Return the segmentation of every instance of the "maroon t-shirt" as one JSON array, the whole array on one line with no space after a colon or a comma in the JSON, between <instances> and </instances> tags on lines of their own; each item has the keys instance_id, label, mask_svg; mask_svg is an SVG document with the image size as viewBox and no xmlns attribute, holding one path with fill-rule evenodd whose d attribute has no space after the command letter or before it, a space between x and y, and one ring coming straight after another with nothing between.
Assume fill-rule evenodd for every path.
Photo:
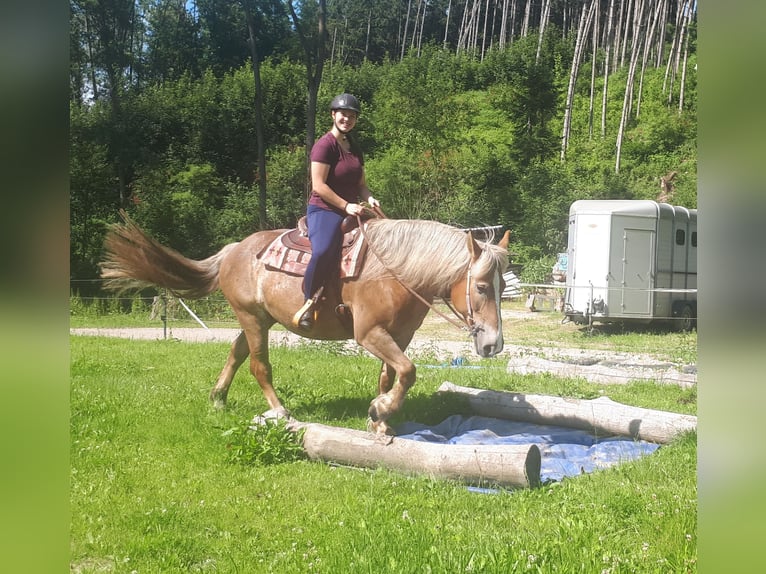
<instances>
[{"instance_id":1,"label":"maroon t-shirt","mask_svg":"<svg viewBox=\"0 0 766 574\"><path fill-rule=\"evenodd\" d=\"M349 151L343 150L340 144L331 132L327 132L313 144L310 156L311 161L330 165L330 168L326 182L329 187L338 195L350 203L358 203L359 195L359 185L363 172L364 159L361 155L355 155ZM312 192L308 203L328 210L338 210L325 202L316 192Z\"/></svg>"}]
</instances>

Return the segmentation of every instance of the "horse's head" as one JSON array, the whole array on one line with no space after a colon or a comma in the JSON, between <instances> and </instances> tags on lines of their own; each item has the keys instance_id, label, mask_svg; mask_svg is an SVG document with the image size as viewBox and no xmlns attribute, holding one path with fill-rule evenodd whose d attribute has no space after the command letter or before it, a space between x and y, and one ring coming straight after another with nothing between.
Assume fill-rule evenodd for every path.
<instances>
[{"instance_id":1,"label":"horse's head","mask_svg":"<svg viewBox=\"0 0 766 574\"><path fill-rule=\"evenodd\" d=\"M510 232L506 231L498 245L480 244L469 231L467 235L467 244L471 257L465 277L451 287L451 300L455 307L463 316L471 330L476 352L482 357L491 357L501 352L504 345L502 329L501 306L501 296L506 284L502 276L508 264L507 248Z\"/></svg>"}]
</instances>

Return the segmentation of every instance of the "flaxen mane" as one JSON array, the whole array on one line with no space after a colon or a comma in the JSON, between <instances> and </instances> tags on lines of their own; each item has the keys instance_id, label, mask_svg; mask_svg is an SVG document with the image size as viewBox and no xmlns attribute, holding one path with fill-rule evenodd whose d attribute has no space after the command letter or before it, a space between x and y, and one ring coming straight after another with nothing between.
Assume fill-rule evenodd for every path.
<instances>
[{"instance_id":1,"label":"flaxen mane","mask_svg":"<svg viewBox=\"0 0 766 574\"><path fill-rule=\"evenodd\" d=\"M389 277L392 273L413 289L434 291L453 284L464 275L470 260L465 231L442 223L426 220L407 220L380 219L369 221L365 232L370 244L370 250L377 256L369 257L365 267L365 275L370 279ZM504 270L508 263L507 250L491 244L479 242L484 251L475 269L477 274L485 272L488 267L499 266Z\"/></svg>"}]
</instances>

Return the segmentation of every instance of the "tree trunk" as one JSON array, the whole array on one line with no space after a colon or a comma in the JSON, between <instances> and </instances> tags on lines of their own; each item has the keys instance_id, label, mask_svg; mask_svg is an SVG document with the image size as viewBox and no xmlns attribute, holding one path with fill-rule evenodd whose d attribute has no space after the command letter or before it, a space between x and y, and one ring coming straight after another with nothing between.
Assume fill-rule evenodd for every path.
<instances>
[{"instance_id":1,"label":"tree trunk","mask_svg":"<svg viewBox=\"0 0 766 574\"><path fill-rule=\"evenodd\" d=\"M604 65L604 76L602 98L601 125L601 137L606 137L606 124L609 77L610 70L611 52L613 44L611 38L613 30L614 6L615 0L610 0L606 37L605 45L606 49Z\"/></svg>"},{"instance_id":2,"label":"tree trunk","mask_svg":"<svg viewBox=\"0 0 766 574\"><path fill-rule=\"evenodd\" d=\"M615 402L606 397L588 400L575 399L552 396L482 390L458 386L445 381L436 392L443 394L455 394L466 399L471 409L478 415L548 425L562 426L609 435L616 435L663 444L670 442L681 433L697 429L696 416L630 406Z\"/></svg>"},{"instance_id":3,"label":"tree trunk","mask_svg":"<svg viewBox=\"0 0 766 574\"><path fill-rule=\"evenodd\" d=\"M368 60L369 56L369 45L371 30L371 26L372 8L369 9L368 16L366 34L365 45L364 56L364 60Z\"/></svg>"},{"instance_id":4,"label":"tree trunk","mask_svg":"<svg viewBox=\"0 0 766 574\"><path fill-rule=\"evenodd\" d=\"M263 130L263 93L261 83L260 65L256 39L257 29L253 15L247 3L243 1L248 29L255 89L255 122L258 162L259 212L259 229L263 230L267 228L266 200L267 196L266 165L264 137Z\"/></svg>"},{"instance_id":5,"label":"tree trunk","mask_svg":"<svg viewBox=\"0 0 766 574\"><path fill-rule=\"evenodd\" d=\"M541 455L538 447L534 444L520 445L463 445L431 443L373 434L368 432L313 423L290 422L289 429L303 432L303 446L310 459L367 468L386 468L409 474L417 474L481 485L494 485L521 488L540 486Z\"/></svg>"},{"instance_id":6,"label":"tree trunk","mask_svg":"<svg viewBox=\"0 0 766 574\"><path fill-rule=\"evenodd\" d=\"M691 12L691 5L689 5L686 19L684 27L685 28L684 35L684 45L681 78L679 92L679 102L678 111L679 115L682 113L683 109L685 89L685 83L687 66L689 34L688 28L691 22L692 15Z\"/></svg>"},{"instance_id":7,"label":"tree trunk","mask_svg":"<svg viewBox=\"0 0 766 574\"><path fill-rule=\"evenodd\" d=\"M526 37L528 33L530 16L532 3L532 0L527 0L525 7L525 12L521 30L520 35L521 39L522 38Z\"/></svg>"},{"instance_id":8,"label":"tree trunk","mask_svg":"<svg viewBox=\"0 0 766 574\"><path fill-rule=\"evenodd\" d=\"M629 2L625 14L624 31L622 34L620 52L620 67L625 66L625 56L627 51L627 47L630 39L629 34L629 30L631 23L631 17L633 12L634 0L629 0ZM635 44L635 40L633 40L633 44Z\"/></svg>"},{"instance_id":9,"label":"tree trunk","mask_svg":"<svg viewBox=\"0 0 766 574\"><path fill-rule=\"evenodd\" d=\"M410 13L412 0L408 0L408 4L407 9L404 29L402 37L401 48L400 61L403 60L404 54L405 54L406 44L407 35L409 24Z\"/></svg>"},{"instance_id":10,"label":"tree trunk","mask_svg":"<svg viewBox=\"0 0 766 574\"><path fill-rule=\"evenodd\" d=\"M306 67L307 87L306 131L305 148L305 167L306 173L305 198L307 202L311 192L310 161L310 152L315 140L317 100L318 92L322 77L326 53L327 32L326 27L326 0L319 0L319 6L317 22L317 37L314 47L303 28L303 24L295 11L292 0L288 0L288 8L301 45L304 51Z\"/></svg>"},{"instance_id":11,"label":"tree trunk","mask_svg":"<svg viewBox=\"0 0 766 574\"><path fill-rule=\"evenodd\" d=\"M545 30L549 19L550 8L551 4L551 0L543 0L543 4L541 16L539 29L537 50L536 54L535 63L539 62Z\"/></svg>"},{"instance_id":12,"label":"tree trunk","mask_svg":"<svg viewBox=\"0 0 766 574\"><path fill-rule=\"evenodd\" d=\"M664 53L666 28L667 22L667 15L669 7L669 0L661 0L662 6L662 11L660 19L660 29L657 38L657 51L655 61L655 68L658 68L662 65Z\"/></svg>"},{"instance_id":13,"label":"tree trunk","mask_svg":"<svg viewBox=\"0 0 766 574\"><path fill-rule=\"evenodd\" d=\"M500 51L504 49L506 45L508 30L507 22L508 16L509 0L503 0L502 8L501 13L501 23L499 37L499 45Z\"/></svg>"},{"instance_id":14,"label":"tree trunk","mask_svg":"<svg viewBox=\"0 0 766 574\"><path fill-rule=\"evenodd\" d=\"M632 46L630 63L627 77L621 118L617 136L616 149L615 173L619 173L621 157L621 151L624 134L632 108L634 79L638 60L638 56L641 50L641 37L634 39Z\"/></svg>"},{"instance_id":15,"label":"tree trunk","mask_svg":"<svg viewBox=\"0 0 766 574\"><path fill-rule=\"evenodd\" d=\"M594 16L594 24L592 38L592 50L591 77L589 99L589 113L588 128L589 138L592 138L593 133L595 85L597 62L598 42L600 30L599 21L600 10L597 6Z\"/></svg>"},{"instance_id":16,"label":"tree trunk","mask_svg":"<svg viewBox=\"0 0 766 574\"><path fill-rule=\"evenodd\" d=\"M623 18L625 11L625 4L624 0L620 0L619 5L619 10L617 18L617 22L615 28L615 32L613 44L614 49L613 53L612 70L617 69L621 43L623 24Z\"/></svg>"},{"instance_id":17,"label":"tree trunk","mask_svg":"<svg viewBox=\"0 0 766 574\"><path fill-rule=\"evenodd\" d=\"M663 85L663 92L668 91L668 95L667 99L668 105L672 100L674 73L674 69L673 62L677 59L676 54L680 49L681 42L680 41L681 35L683 7L685 4L685 0L677 0L677 8L674 33L668 58ZM669 86L667 81L670 81Z\"/></svg>"},{"instance_id":18,"label":"tree trunk","mask_svg":"<svg viewBox=\"0 0 766 574\"><path fill-rule=\"evenodd\" d=\"M486 0L484 17L483 24L482 38L481 49L481 54L480 61L483 61L485 53L487 36L487 28L489 12L489 0Z\"/></svg>"},{"instance_id":19,"label":"tree trunk","mask_svg":"<svg viewBox=\"0 0 766 574\"><path fill-rule=\"evenodd\" d=\"M643 88L643 81L647 64L649 59L651 48L653 44L654 35L658 24L658 20L660 16L662 6L662 2L658 2L655 9L648 34L644 42L643 54L640 74L635 117L639 119ZM649 14L651 10L647 10L647 14Z\"/></svg>"},{"instance_id":20,"label":"tree trunk","mask_svg":"<svg viewBox=\"0 0 766 574\"><path fill-rule=\"evenodd\" d=\"M590 6L583 6L579 23L569 80L564 113L562 137L562 145L560 155L561 162L565 160L571 127L571 122L572 108L574 97L574 91L582 55L583 47L598 0L591 0Z\"/></svg>"},{"instance_id":21,"label":"tree trunk","mask_svg":"<svg viewBox=\"0 0 766 574\"><path fill-rule=\"evenodd\" d=\"M86 11L85 14L85 18L86 36L87 48L89 59L89 67L93 96L93 101L99 101L99 91L96 76L96 67L93 53L92 42L92 38L90 26L90 20Z\"/></svg>"},{"instance_id":22,"label":"tree trunk","mask_svg":"<svg viewBox=\"0 0 766 574\"><path fill-rule=\"evenodd\" d=\"M449 28L449 24L452 13L452 0L449 0L447 10L443 43L443 49L447 49L448 32Z\"/></svg>"}]
</instances>

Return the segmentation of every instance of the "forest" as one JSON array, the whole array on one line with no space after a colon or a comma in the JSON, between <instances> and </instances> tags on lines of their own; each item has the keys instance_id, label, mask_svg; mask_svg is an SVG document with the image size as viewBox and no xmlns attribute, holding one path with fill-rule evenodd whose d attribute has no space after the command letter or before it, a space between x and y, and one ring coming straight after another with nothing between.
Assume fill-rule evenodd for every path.
<instances>
[{"instance_id":1,"label":"forest","mask_svg":"<svg viewBox=\"0 0 766 574\"><path fill-rule=\"evenodd\" d=\"M566 248L568 206L577 199L650 199L697 208L696 0L70 0L69 91L70 175L70 288L83 293L99 290L98 269L104 233L123 208L155 238L190 257L203 258L259 229L291 227L304 212L308 193L307 154L313 141L331 127L328 104L337 93L351 92L361 100L362 112L355 133L365 155L367 182L389 217L432 219L462 227L499 226L511 230L511 257L517 265L550 269L556 253Z\"/></svg>"}]
</instances>

